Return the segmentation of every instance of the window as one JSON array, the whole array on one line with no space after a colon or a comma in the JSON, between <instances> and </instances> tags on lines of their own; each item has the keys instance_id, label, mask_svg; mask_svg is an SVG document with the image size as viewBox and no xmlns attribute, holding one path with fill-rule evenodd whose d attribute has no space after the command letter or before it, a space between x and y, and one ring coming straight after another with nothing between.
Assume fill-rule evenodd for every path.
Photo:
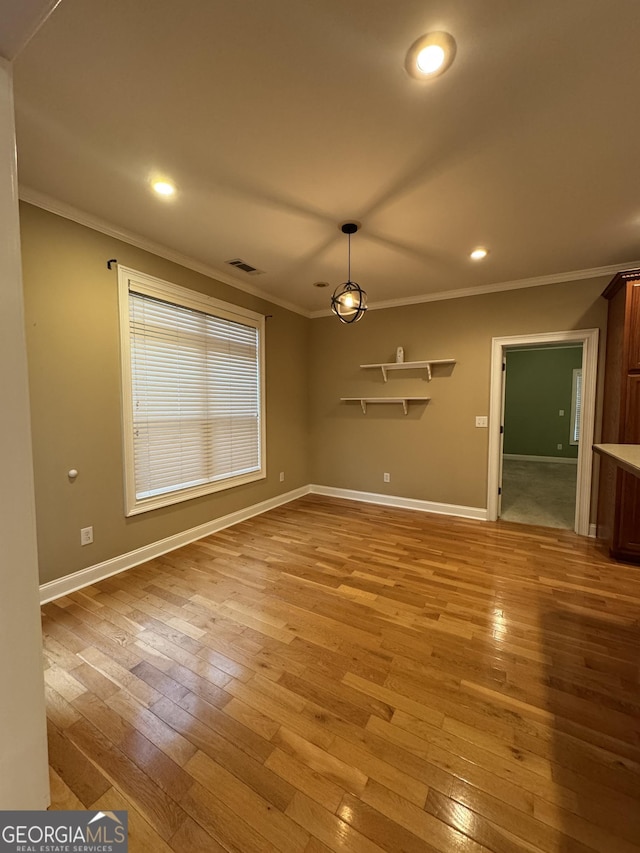
<instances>
[{"instance_id":1,"label":"window","mask_svg":"<svg viewBox=\"0 0 640 853\"><path fill-rule=\"evenodd\" d=\"M573 369L572 390L571 419L570 424L571 430L570 441L570 445L578 445L580 438L581 405L582 401L582 369Z\"/></svg>"},{"instance_id":2,"label":"window","mask_svg":"<svg viewBox=\"0 0 640 853\"><path fill-rule=\"evenodd\" d=\"M126 515L132 515L265 477L263 349L264 320L262 316L120 266L119 273L125 471Z\"/></svg>"}]
</instances>

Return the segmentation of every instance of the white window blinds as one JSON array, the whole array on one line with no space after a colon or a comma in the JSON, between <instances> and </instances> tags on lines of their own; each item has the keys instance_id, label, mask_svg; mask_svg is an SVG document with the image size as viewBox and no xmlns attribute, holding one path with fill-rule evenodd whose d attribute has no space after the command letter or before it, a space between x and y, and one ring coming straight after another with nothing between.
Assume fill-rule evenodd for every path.
<instances>
[{"instance_id":1,"label":"white window blinds","mask_svg":"<svg viewBox=\"0 0 640 853\"><path fill-rule=\"evenodd\" d=\"M581 411L582 399L582 369L573 369L572 390L571 428L571 435L570 444L575 445L579 444L580 436Z\"/></svg>"},{"instance_id":2,"label":"white window blinds","mask_svg":"<svg viewBox=\"0 0 640 853\"><path fill-rule=\"evenodd\" d=\"M125 431L129 428L128 501L128 514L141 511L253 480L263 476L263 426L261 368L261 325L255 319L219 316L207 305L207 310L167 301L168 290L138 286L136 281L128 280L128 328L129 418L125 420Z\"/></svg>"}]
</instances>

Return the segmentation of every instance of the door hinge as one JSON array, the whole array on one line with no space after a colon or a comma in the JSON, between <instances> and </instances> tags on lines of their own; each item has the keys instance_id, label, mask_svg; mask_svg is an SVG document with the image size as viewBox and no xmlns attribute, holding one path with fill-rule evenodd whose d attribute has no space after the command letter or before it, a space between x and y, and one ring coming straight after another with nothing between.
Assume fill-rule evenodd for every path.
<instances>
[{"instance_id":1,"label":"door hinge","mask_svg":"<svg viewBox=\"0 0 640 853\"><path fill-rule=\"evenodd\" d=\"M502 489L500 486L498 489L498 495L501 495L502 493Z\"/></svg>"},{"instance_id":2,"label":"door hinge","mask_svg":"<svg viewBox=\"0 0 640 853\"><path fill-rule=\"evenodd\" d=\"M506 361L503 361L502 366L502 371L506 371Z\"/></svg>"},{"instance_id":3,"label":"door hinge","mask_svg":"<svg viewBox=\"0 0 640 853\"><path fill-rule=\"evenodd\" d=\"M504 425L501 425L500 428L500 434L504 434Z\"/></svg>"}]
</instances>

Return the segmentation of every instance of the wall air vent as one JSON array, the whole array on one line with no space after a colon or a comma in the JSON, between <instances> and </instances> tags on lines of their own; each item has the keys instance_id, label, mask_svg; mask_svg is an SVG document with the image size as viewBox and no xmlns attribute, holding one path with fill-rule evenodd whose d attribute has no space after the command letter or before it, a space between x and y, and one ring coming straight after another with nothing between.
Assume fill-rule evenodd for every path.
<instances>
[{"instance_id":1,"label":"wall air vent","mask_svg":"<svg viewBox=\"0 0 640 853\"><path fill-rule=\"evenodd\" d=\"M238 258L227 261L226 263L239 269L249 274L254 275L264 274L264 271L258 269L244 261L241 259Z\"/></svg>"}]
</instances>

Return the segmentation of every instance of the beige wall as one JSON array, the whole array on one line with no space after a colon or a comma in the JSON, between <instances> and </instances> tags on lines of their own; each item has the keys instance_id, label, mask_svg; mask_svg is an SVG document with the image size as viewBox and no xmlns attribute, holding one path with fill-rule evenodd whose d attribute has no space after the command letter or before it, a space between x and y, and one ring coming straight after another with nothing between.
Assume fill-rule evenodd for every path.
<instances>
[{"instance_id":1,"label":"beige wall","mask_svg":"<svg viewBox=\"0 0 640 853\"><path fill-rule=\"evenodd\" d=\"M25 301L33 438L40 581L46 582L127 552L296 488L308 483L308 348L310 320L115 239L24 203L21 212ZM266 323L267 479L129 518L124 517L117 288L117 272L106 268L108 258L116 258L121 264L274 317ZM94 544L81 547L79 541L81 527L94 526ZM73 467L80 471L76 482L70 482L66 473ZM285 483L279 483L279 471L285 471Z\"/></svg>"},{"instance_id":2,"label":"beige wall","mask_svg":"<svg viewBox=\"0 0 640 853\"><path fill-rule=\"evenodd\" d=\"M311 373L312 481L317 484L471 507L486 508L488 430L475 427L475 415L488 415L489 403L491 342L494 337L591 328L601 328L600 353L602 357L607 303L599 297L609 279L605 278L494 293L369 312L361 322L347 327L332 317L313 320ZM423 372L393 372L385 385L380 371L360 370L360 364L394 361L398 345L405 347L405 361L454 357L458 361L449 375L437 371L430 383ZM403 396L431 396L430 403L411 406L405 417L400 406L382 405L370 406L364 416L358 404L338 402L340 397L371 396ZM383 472L390 472L391 483L383 483Z\"/></svg>"},{"instance_id":3,"label":"beige wall","mask_svg":"<svg viewBox=\"0 0 640 853\"><path fill-rule=\"evenodd\" d=\"M599 297L608 279L595 279L373 311L357 324L346 327L331 316L312 321L151 254L30 205L21 207L26 314L33 434L40 577L43 583L122 554L309 483L393 495L458 506L486 508L488 430L475 428L475 416L488 414L492 337L597 327L602 330L600 346L602 360L607 303ZM267 322L267 480L126 519L124 515L117 295L117 274L106 269L106 260L116 257L121 264L272 316ZM394 360L397 345L405 347L405 360L456 358L454 369L437 370L429 383L421 372L393 373L384 385L380 371L361 371L359 364ZM399 406L370 406L365 416L358 405L339 403L342 396L402 396L431 396L429 404L411 406L406 417ZM80 527L94 525L94 545L79 546ZM81 472L74 483L66 477L70 467ZM391 473L391 483L383 483L383 472ZM279 471L286 471L285 483L279 483ZM599 382L598 419L602 402Z\"/></svg>"}]
</instances>

